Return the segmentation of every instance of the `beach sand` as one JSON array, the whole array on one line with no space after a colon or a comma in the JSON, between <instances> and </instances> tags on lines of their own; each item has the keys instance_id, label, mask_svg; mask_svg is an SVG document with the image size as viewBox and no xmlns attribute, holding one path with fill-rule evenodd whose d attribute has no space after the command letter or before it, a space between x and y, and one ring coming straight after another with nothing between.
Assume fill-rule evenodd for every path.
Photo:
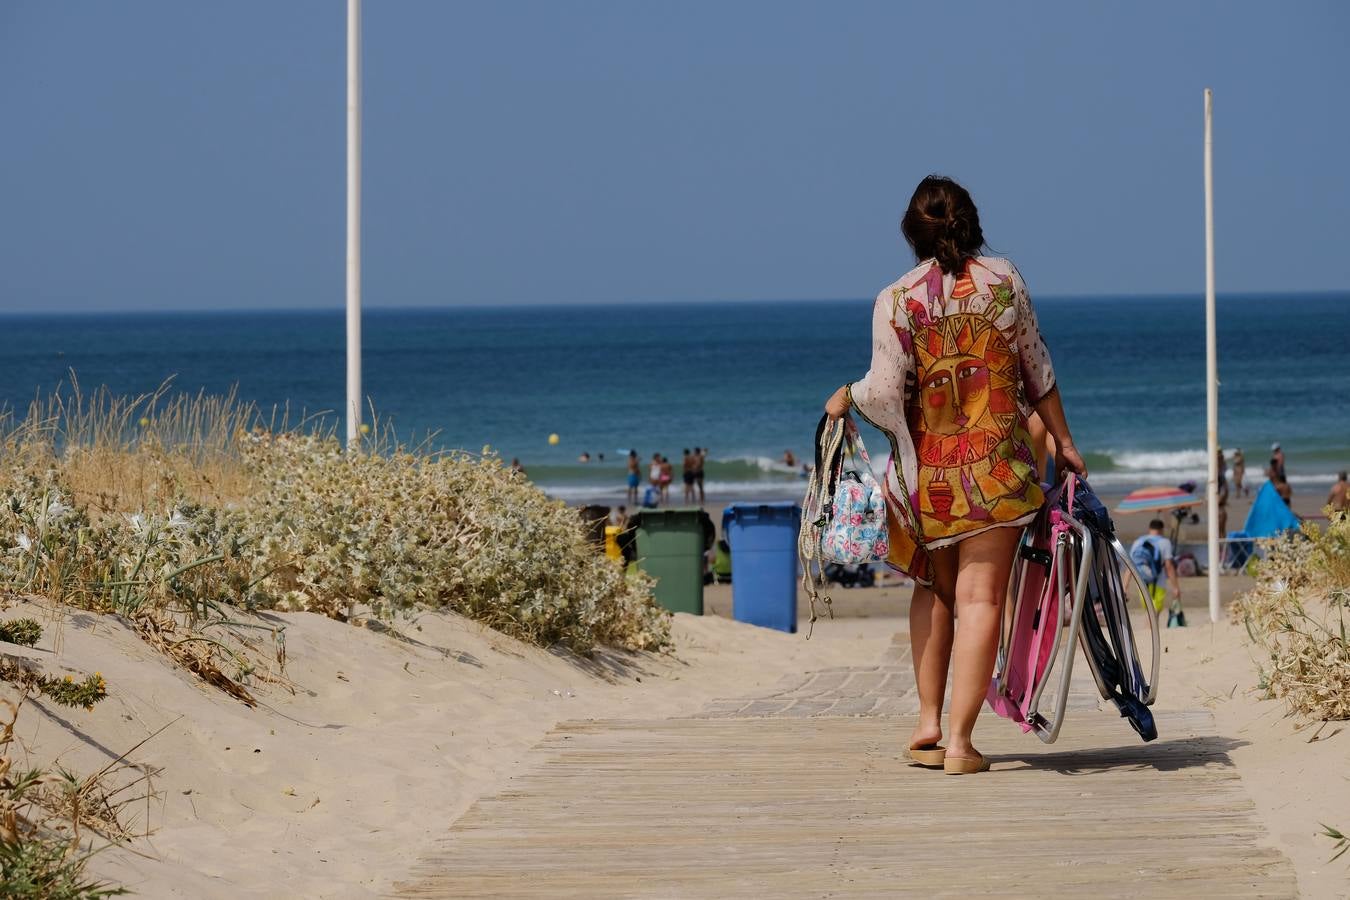
<instances>
[{"instance_id":1,"label":"beach sand","mask_svg":"<svg viewBox=\"0 0 1350 900\"><path fill-rule=\"evenodd\" d=\"M857 620L841 623L811 641L713 617L675 617L675 655L605 652L587 660L524 644L452 614L425 614L390 634L309 614L271 614L260 621L285 625L291 691L279 685L255 685L260 707L251 710L172 665L112 617L60 612L29 602L5 609L4 619L33 616L48 624L35 656L51 674L103 673L111 695L91 712L66 710L38 698L23 705L17 730L33 764L56 761L80 773L96 771L161 727L169 727L131 755L132 763L153 774L154 799L131 806L138 832L149 822L150 839L98 854L91 870L146 897L374 897L405 874L417 855L479 796L512 773L524 753L560 719L672 716L692 713L712 698L764 690L787 674L879 657L901 623Z\"/></svg>"},{"instance_id":2,"label":"beach sand","mask_svg":"<svg viewBox=\"0 0 1350 900\"><path fill-rule=\"evenodd\" d=\"M767 502L801 502L805 487L804 481L800 486L786 482L782 490L751 498L727 494L709 495L703 506L720 530L722 513L730 505L743 503L752 505ZM1170 535L1173 522L1172 513L1160 513L1112 514L1121 540L1129 541L1146 531L1149 520L1156 514L1165 521ZM1301 517L1317 519L1322 516L1327 494L1325 490L1296 487L1292 497L1292 508ZM1254 489L1250 495L1240 498L1229 496L1227 531L1241 530L1256 493ZM1181 543L1202 544L1206 541L1205 506L1202 502L1190 509L1200 518L1197 524L1188 523L1181 529ZM622 502L610 497L597 496L569 504L574 506L597 505L616 509ZM1112 510L1126 494L1122 491L1103 491L1098 496ZM679 491L673 491L674 503L667 504L667 508L688 508L679 499ZM629 506L629 514L637 511Z\"/></svg>"},{"instance_id":3,"label":"beach sand","mask_svg":"<svg viewBox=\"0 0 1350 900\"><path fill-rule=\"evenodd\" d=\"M591 660L522 644L453 614L425 614L391 629L355 626L308 614L272 614L258 621L285 626L290 686L256 684L260 707L251 710L175 667L112 617L63 612L32 601L5 609L4 618L33 615L49 623L36 655L50 673L104 673L111 695L92 712L70 711L33 699L22 708L18 729L33 764L57 760L80 773L94 771L167 724L167 729L130 755L132 763L153 774L154 798L132 805L150 838L97 855L92 870L147 897L371 897L386 891L468 806L518 771L525 753L562 719L651 718L692 714L714 698L764 695L785 676L831 666L873 664L897 636L904 643L909 586L834 591L836 618L818 622L810 640L734 622L731 588L709 587L704 617L674 617L675 654L600 653ZM1160 709L1211 708L1222 733L1234 739L1231 757L1275 845L1291 857L1307 897L1342 897L1350 876L1345 859L1329 865L1331 842L1316 836L1320 822L1350 829L1350 781L1343 775L1349 737L1339 723L1299 730L1277 702L1259 700L1256 672L1241 624L1211 624L1203 613L1203 579L1187 579L1191 627L1164 631ZM1222 580L1226 599L1251 585L1242 575ZM981 728L1007 728L988 716Z\"/></svg>"}]
</instances>

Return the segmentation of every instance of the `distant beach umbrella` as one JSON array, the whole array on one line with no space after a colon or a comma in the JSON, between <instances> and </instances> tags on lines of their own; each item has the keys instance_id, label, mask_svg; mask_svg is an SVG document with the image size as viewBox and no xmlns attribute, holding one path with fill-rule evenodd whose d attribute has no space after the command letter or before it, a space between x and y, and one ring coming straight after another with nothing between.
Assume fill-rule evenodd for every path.
<instances>
[{"instance_id":1,"label":"distant beach umbrella","mask_svg":"<svg viewBox=\"0 0 1350 900\"><path fill-rule=\"evenodd\" d=\"M1204 503L1203 498L1191 492L1178 487L1154 486L1135 490L1122 499L1114 511L1121 514L1140 512L1158 512L1183 508Z\"/></svg>"}]
</instances>

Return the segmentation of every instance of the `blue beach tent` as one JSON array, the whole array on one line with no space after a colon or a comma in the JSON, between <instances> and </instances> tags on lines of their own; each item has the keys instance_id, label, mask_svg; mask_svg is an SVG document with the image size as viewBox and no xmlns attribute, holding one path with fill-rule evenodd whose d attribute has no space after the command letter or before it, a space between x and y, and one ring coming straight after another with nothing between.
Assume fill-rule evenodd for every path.
<instances>
[{"instance_id":1,"label":"blue beach tent","mask_svg":"<svg viewBox=\"0 0 1350 900\"><path fill-rule=\"evenodd\" d=\"M1297 530L1300 526L1300 520L1279 495L1270 481L1266 481L1259 490L1247 517L1243 530L1250 538L1264 538L1275 537L1291 530Z\"/></svg>"}]
</instances>

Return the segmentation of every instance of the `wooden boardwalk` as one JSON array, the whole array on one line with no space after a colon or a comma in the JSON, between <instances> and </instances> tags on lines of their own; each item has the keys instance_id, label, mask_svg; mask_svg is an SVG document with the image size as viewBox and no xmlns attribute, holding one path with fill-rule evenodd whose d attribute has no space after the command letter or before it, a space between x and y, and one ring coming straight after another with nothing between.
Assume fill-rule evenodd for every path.
<instances>
[{"instance_id":1,"label":"wooden boardwalk","mask_svg":"<svg viewBox=\"0 0 1350 900\"><path fill-rule=\"evenodd\" d=\"M1085 710L1072 715L1057 745L1047 747L1003 721L985 720L977 737L995 765L989 774L957 778L905 765L898 752L914 721L907 715L777 717L573 722L560 725L536 749L529 769L465 814L395 893L400 897L703 897L707 898L1001 896L1196 898L1297 896L1292 866L1270 846L1227 756L1233 742L1217 735L1208 712L1159 713L1160 740L1146 746L1110 712Z\"/></svg>"}]
</instances>

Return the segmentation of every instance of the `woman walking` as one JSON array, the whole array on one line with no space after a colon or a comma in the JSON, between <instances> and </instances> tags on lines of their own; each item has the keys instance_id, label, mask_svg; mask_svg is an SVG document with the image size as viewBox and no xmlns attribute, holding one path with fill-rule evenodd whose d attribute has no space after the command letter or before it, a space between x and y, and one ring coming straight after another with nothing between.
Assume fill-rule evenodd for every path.
<instances>
[{"instance_id":1,"label":"woman walking","mask_svg":"<svg viewBox=\"0 0 1350 900\"><path fill-rule=\"evenodd\" d=\"M889 437L893 453L886 479L891 565L931 586L916 588L910 610L910 631L921 716L909 743L909 757L922 765L942 766L950 775L985 771L989 763L972 744L972 731L988 688L997 650L1003 601L1020 532L1044 502L1027 423L1034 410L1053 440L1056 473L1087 473L1065 418L1050 359L1022 278L1010 260L977 255L985 243L976 207L967 191L949 178L929 176L918 185L903 219L902 231L920 263L878 296L873 313L873 363L863 379L840 388L826 403L826 413L837 419L853 409ZM948 744L942 748L941 717L949 665L954 660Z\"/></svg>"}]
</instances>

